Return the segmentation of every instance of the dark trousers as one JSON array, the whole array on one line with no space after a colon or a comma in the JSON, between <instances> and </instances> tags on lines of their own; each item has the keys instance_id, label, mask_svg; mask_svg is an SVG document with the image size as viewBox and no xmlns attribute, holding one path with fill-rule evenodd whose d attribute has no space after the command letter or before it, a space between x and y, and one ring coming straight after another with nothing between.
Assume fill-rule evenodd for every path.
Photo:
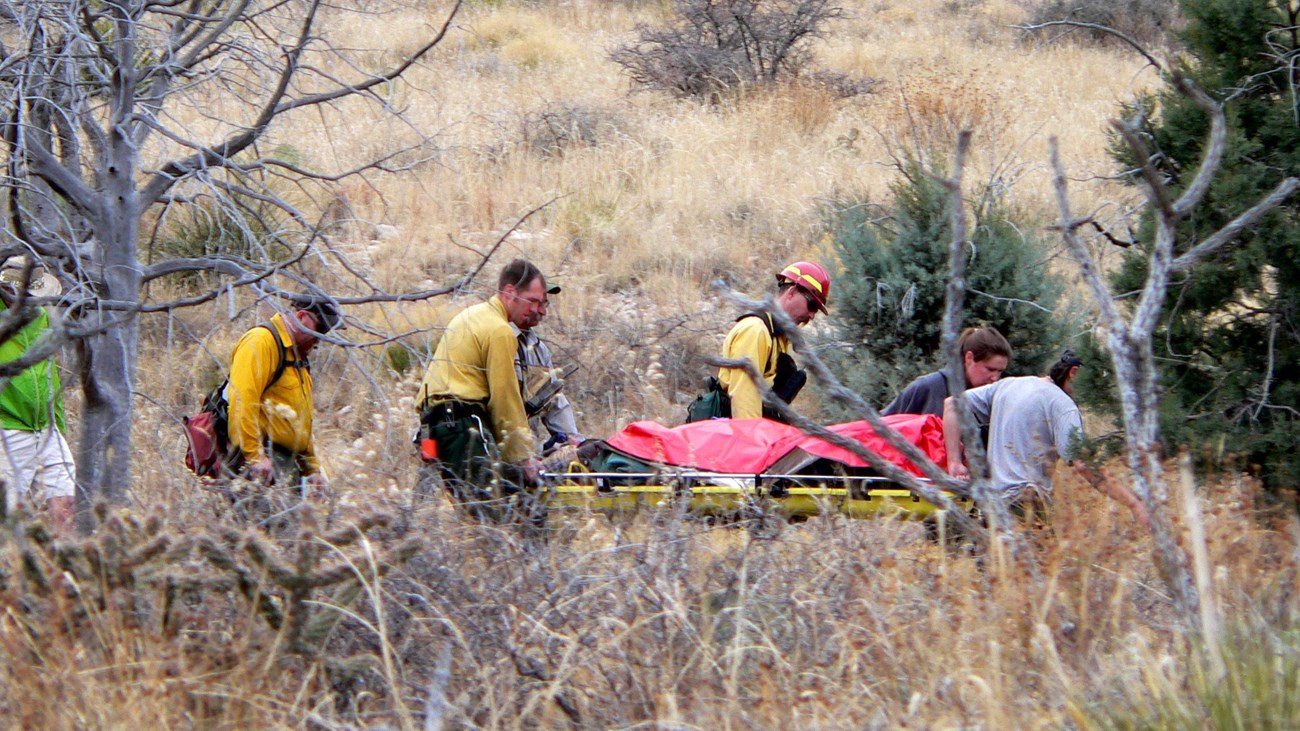
<instances>
[{"instance_id":1,"label":"dark trousers","mask_svg":"<svg viewBox=\"0 0 1300 731\"><path fill-rule=\"evenodd\" d=\"M522 489L523 481L521 471L514 465L503 463L490 440L490 427L486 411L481 405L455 401L444 401L425 409L421 416L420 439L432 439L436 447L436 459L424 460L416 493L428 496L434 493L439 482L468 513L485 522L498 523L510 522L522 514L532 516L536 511L536 497Z\"/></svg>"}]
</instances>

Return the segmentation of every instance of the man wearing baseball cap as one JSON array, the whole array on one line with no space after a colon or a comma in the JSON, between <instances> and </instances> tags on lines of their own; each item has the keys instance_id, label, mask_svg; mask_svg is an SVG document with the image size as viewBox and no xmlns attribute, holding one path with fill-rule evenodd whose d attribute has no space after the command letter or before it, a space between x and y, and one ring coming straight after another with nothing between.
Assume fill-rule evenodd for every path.
<instances>
[{"instance_id":1,"label":"man wearing baseball cap","mask_svg":"<svg viewBox=\"0 0 1300 731\"><path fill-rule=\"evenodd\" d=\"M977 426L989 428L987 457L992 486L1014 513L1032 520L1049 518L1053 493L1053 477L1058 460L1064 460L1094 488L1127 507L1144 527L1150 527L1145 507L1131 490L1088 465L1079 455L1084 438L1082 415L1074 400L1073 381L1084 363L1071 351L1067 349L1044 377L1029 376L1006 378L964 392L967 404ZM944 402L944 431L949 473L961 480L971 479L970 471L964 460L960 421L954 397L950 396Z\"/></svg>"},{"instance_id":2,"label":"man wearing baseball cap","mask_svg":"<svg viewBox=\"0 0 1300 731\"><path fill-rule=\"evenodd\" d=\"M292 311L274 314L269 322L249 329L234 347L226 395L229 402L229 435L235 470L242 466L244 476L255 483L293 487L303 480L312 485L323 486L327 483L315 454L312 433L313 401L309 355L321 335L342 327L341 316L335 303L323 294L307 293L292 297Z\"/></svg>"}]
</instances>

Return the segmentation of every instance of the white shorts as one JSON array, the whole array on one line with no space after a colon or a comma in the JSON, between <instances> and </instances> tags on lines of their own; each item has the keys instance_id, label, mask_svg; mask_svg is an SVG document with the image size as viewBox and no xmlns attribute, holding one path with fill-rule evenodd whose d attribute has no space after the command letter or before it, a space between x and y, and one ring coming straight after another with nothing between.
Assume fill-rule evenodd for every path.
<instances>
[{"instance_id":1,"label":"white shorts","mask_svg":"<svg viewBox=\"0 0 1300 731\"><path fill-rule=\"evenodd\" d=\"M0 479L4 482L6 511L12 513L20 503L38 505L49 498L74 496L76 487L75 465L68 444L57 428L51 427L38 431L0 429ZM43 496L37 498L32 491L39 486L43 489Z\"/></svg>"}]
</instances>

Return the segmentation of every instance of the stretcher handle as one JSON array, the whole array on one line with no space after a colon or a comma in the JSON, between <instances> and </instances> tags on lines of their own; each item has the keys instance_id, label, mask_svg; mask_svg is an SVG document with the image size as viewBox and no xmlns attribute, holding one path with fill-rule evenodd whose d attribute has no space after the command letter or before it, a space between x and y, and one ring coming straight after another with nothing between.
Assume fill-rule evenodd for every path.
<instances>
[{"instance_id":1,"label":"stretcher handle","mask_svg":"<svg viewBox=\"0 0 1300 731\"><path fill-rule=\"evenodd\" d=\"M724 473L701 471L673 471L632 473L624 472L563 472L541 471L541 476L546 480L555 482L578 481L585 479L707 480L711 479L748 480L759 482L775 480L789 480L805 482L829 482L862 484L879 483L890 483L891 479L880 476L848 476L780 474ZM918 478L922 483L933 484L929 479Z\"/></svg>"}]
</instances>

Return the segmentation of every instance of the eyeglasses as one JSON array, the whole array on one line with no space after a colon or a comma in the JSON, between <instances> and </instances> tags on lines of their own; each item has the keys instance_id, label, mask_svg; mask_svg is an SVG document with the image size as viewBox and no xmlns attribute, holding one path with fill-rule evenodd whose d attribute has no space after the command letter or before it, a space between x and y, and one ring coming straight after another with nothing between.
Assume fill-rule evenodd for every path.
<instances>
[{"instance_id":1,"label":"eyeglasses","mask_svg":"<svg viewBox=\"0 0 1300 731\"><path fill-rule=\"evenodd\" d=\"M514 294L516 298L526 302L540 309L547 309L549 305L549 300L545 298L537 299L517 294Z\"/></svg>"}]
</instances>

